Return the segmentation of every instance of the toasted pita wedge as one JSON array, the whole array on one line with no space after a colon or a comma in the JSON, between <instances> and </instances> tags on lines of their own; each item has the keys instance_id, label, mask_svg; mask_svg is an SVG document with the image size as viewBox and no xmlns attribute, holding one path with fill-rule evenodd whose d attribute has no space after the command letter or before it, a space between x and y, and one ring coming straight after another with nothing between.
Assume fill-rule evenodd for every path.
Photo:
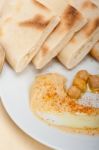
<instances>
[{"instance_id":1,"label":"toasted pita wedge","mask_svg":"<svg viewBox=\"0 0 99 150\"><path fill-rule=\"evenodd\" d=\"M99 60L99 40L94 46L91 51L90 53L92 57L96 59L98 62Z\"/></svg>"},{"instance_id":2,"label":"toasted pita wedge","mask_svg":"<svg viewBox=\"0 0 99 150\"><path fill-rule=\"evenodd\" d=\"M37 54L35 58L34 57L33 62L36 68L39 69L43 68L47 63L59 53L62 48L67 44L74 34L76 32L82 28L82 26L84 26L86 22L86 20L77 9L76 9L70 5L65 2L64 0L60 0L56 1L56 0L51 1L47 0L40 0L40 2L45 5L48 4L49 7L59 15L61 19L60 23L51 34L44 43L40 50Z\"/></svg>"},{"instance_id":3,"label":"toasted pita wedge","mask_svg":"<svg viewBox=\"0 0 99 150\"><path fill-rule=\"evenodd\" d=\"M59 52L58 58L60 61L65 66L69 69L71 69L80 63L80 62L90 51L95 44L99 39L99 9L95 4L88 0L74 0L76 1L72 1L72 5L75 7L85 15L88 20L89 20L87 24L78 32L76 34L72 39L60 53Z\"/></svg>"},{"instance_id":4,"label":"toasted pita wedge","mask_svg":"<svg viewBox=\"0 0 99 150\"><path fill-rule=\"evenodd\" d=\"M5 49L7 59L10 65L13 67L16 72L20 72L25 68L35 55L36 54L43 43L48 36L53 30L59 22L60 20L52 11L45 6L41 4L35 0L8 0L6 8L3 11L0 24L0 29L1 33L0 36L0 40Z\"/></svg>"},{"instance_id":5,"label":"toasted pita wedge","mask_svg":"<svg viewBox=\"0 0 99 150\"><path fill-rule=\"evenodd\" d=\"M0 44L0 73L1 73L4 65L5 59L5 53L4 49Z\"/></svg>"}]
</instances>

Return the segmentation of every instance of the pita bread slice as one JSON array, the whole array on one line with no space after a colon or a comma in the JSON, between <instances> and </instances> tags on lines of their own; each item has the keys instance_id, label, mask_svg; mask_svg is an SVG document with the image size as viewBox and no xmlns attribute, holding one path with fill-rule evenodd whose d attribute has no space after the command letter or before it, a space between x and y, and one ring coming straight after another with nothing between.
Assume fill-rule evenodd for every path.
<instances>
[{"instance_id":1,"label":"pita bread slice","mask_svg":"<svg viewBox=\"0 0 99 150\"><path fill-rule=\"evenodd\" d=\"M94 46L91 51L90 53L92 57L96 59L98 62L99 60L99 40Z\"/></svg>"},{"instance_id":2,"label":"pita bread slice","mask_svg":"<svg viewBox=\"0 0 99 150\"><path fill-rule=\"evenodd\" d=\"M0 73L1 73L4 65L5 59L5 53L4 49L0 44Z\"/></svg>"},{"instance_id":3,"label":"pita bread slice","mask_svg":"<svg viewBox=\"0 0 99 150\"><path fill-rule=\"evenodd\" d=\"M96 43L92 49L90 53L92 57L98 61L99 61L99 41L97 42ZM99 8L99 0L92 0L93 4L94 2Z\"/></svg>"},{"instance_id":4,"label":"pita bread slice","mask_svg":"<svg viewBox=\"0 0 99 150\"><path fill-rule=\"evenodd\" d=\"M64 12L65 7L66 9L66 4L68 4L68 1L64 0L36 0L41 3L52 10L52 11L57 12L55 13L61 16L62 12Z\"/></svg>"},{"instance_id":5,"label":"pita bread slice","mask_svg":"<svg viewBox=\"0 0 99 150\"><path fill-rule=\"evenodd\" d=\"M44 43L40 50L37 54L35 58L33 59L33 63L37 69L41 69L42 68L53 58L59 53L62 48L67 44L74 34L76 32L82 28L82 26L84 26L86 22L86 20L77 9L68 4L63 0L58 0L56 3L56 0L54 0L50 2L51 6L50 6L48 2L48 4L52 10L54 11L59 15L61 19L60 23L51 34ZM42 1L45 6L45 0L40 0L40 2ZM53 6L55 9L53 10ZM52 5L52 9L51 7ZM47 0L46 1L47 3Z\"/></svg>"},{"instance_id":6,"label":"pita bread slice","mask_svg":"<svg viewBox=\"0 0 99 150\"><path fill-rule=\"evenodd\" d=\"M77 33L76 34L72 39L60 53L59 52L58 58L62 64L68 68L68 69L72 69L74 67L78 64L79 64L82 59L87 55L95 44L99 39L99 9L95 4L88 0L77 0L73 1L73 6L75 7L83 13L89 21L88 22L81 30Z\"/></svg>"},{"instance_id":7,"label":"pita bread slice","mask_svg":"<svg viewBox=\"0 0 99 150\"><path fill-rule=\"evenodd\" d=\"M53 30L59 22L60 20L53 12L43 5L39 3L34 0L8 0L7 3L6 7L3 11L0 23L0 30L2 34L0 36L0 41L5 49L7 59L9 63L14 69L16 72L20 72L25 68L35 55L38 51L40 47L48 36Z\"/></svg>"}]
</instances>

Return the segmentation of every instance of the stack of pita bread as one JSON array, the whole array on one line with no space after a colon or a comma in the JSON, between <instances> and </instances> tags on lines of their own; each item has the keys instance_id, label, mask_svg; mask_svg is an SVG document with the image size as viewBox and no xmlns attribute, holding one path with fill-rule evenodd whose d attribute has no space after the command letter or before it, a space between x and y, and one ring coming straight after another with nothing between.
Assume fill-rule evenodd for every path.
<instances>
[{"instance_id":1,"label":"stack of pita bread","mask_svg":"<svg viewBox=\"0 0 99 150\"><path fill-rule=\"evenodd\" d=\"M0 33L1 31L0 38L0 42L3 46L5 48L6 56L8 63L13 67L16 72L21 72L27 65L32 59L36 54L45 40L48 36L53 30L56 27L60 20L60 18L53 12L48 8L35 0L6 0L6 2L1 14L0 21Z\"/></svg>"},{"instance_id":2,"label":"stack of pita bread","mask_svg":"<svg viewBox=\"0 0 99 150\"><path fill-rule=\"evenodd\" d=\"M1 0L0 3L0 43L5 50L6 56L7 61L13 68L16 72L20 72L25 69L28 64L32 61L36 69L41 69L47 65L54 57L57 57L59 60L66 68L71 69L80 63L84 58L87 54L91 52L91 54L95 59L99 60L99 9L98 5L91 0L51 0Z\"/></svg>"}]
</instances>

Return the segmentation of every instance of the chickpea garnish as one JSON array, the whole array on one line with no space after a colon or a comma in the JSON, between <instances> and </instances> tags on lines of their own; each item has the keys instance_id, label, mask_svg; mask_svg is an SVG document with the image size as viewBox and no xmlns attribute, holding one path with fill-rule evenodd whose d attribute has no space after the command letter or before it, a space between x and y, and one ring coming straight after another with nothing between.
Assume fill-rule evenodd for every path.
<instances>
[{"instance_id":1,"label":"chickpea garnish","mask_svg":"<svg viewBox=\"0 0 99 150\"><path fill-rule=\"evenodd\" d=\"M87 82L89 77L89 73L85 70L83 70L79 71L76 75L76 77L81 79Z\"/></svg>"},{"instance_id":2,"label":"chickpea garnish","mask_svg":"<svg viewBox=\"0 0 99 150\"><path fill-rule=\"evenodd\" d=\"M68 96L69 96L74 99L79 99L81 96L81 90L75 86L71 86L68 90L67 92Z\"/></svg>"},{"instance_id":3,"label":"chickpea garnish","mask_svg":"<svg viewBox=\"0 0 99 150\"><path fill-rule=\"evenodd\" d=\"M76 77L73 82L73 85L80 89L82 92L85 92L87 88L87 83L82 79Z\"/></svg>"},{"instance_id":4,"label":"chickpea garnish","mask_svg":"<svg viewBox=\"0 0 99 150\"><path fill-rule=\"evenodd\" d=\"M88 82L89 88L94 92L99 92L99 75L90 75Z\"/></svg>"}]
</instances>

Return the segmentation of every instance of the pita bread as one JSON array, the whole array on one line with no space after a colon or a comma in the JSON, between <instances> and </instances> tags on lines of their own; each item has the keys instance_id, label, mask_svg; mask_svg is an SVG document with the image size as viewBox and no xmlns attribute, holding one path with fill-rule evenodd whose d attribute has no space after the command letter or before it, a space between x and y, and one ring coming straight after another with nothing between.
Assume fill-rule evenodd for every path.
<instances>
[{"instance_id":1,"label":"pita bread","mask_svg":"<svg viewBox=\"0 0 99 150\"><path fill-rule=\"evenodd\" d=\"M92 57L96 59L98 62L99 60L99 40L94 46L91 51L90 53Z\"/></svg>"},{"instance_id":2,"label":"pita bread","mask_svg":"<svg viewBox=\"0 0 99 150\"><path fill-rule=\"evenodd\" d=\"M20 72L25 68L35 55L38 51L40 47L48 36L53 30L59 22L60 20L52 11L45 6L37 2L35 1L37 0L8 0L6 5L5 9L3 9L2 15L0 23L0 33L1 31L0 37L0 41L4 47L5 49L7 59L9 63L14 69L16 72Z\"/></svg>"},{"instance_id":3,"label":"pita bread","mask_svg":"<svg viewBox=\"0 0 99 150\"><path fill-rule=\"evenodd\" d=\"M76 0L72 3L74 7L75 7L83 13L89 21L88 22L80 31L76 33L76 34L72 39L60 53L59 52L58 58L62 64L68 68L68 69L72 69L74 67L78 64L79 64L82 59L87 55L95 44L99 39L99 9L95 4L88 0Z\"/></svg>"},{"instance_id":4,"label":"pita bread","mask_svg":"<svg viewBox=\"0 0 99 150\"><path fill-rule=\"evenodd\" d=\"M59 15L61 19L60 23L51 34L44 43L40 50L37 54L35 58L33 59L33 63L37 69L41 69L42 68L53 58L59 53L61 49L63 49L66 44L67 44L74 34L76 32L82 28L82 26L84 26L86 22L86 20L77 9L68 4L63 0L57 0L59 1L53 0L54 1L44 0L40 0L40 2L42 1L43 4L46 5L47 1L51 3L49 4L48 2L49 7ZM52 5L52 9L51 7Z\"/></svg>"},{"instance_id":5,"label":"pita bread","mask_svg":"<svg viewBox=\"0 0 99 150\"><path fill-rule=\"evenodd\" d=\"M93 58L95 58L98 62L99 60L99 40L94 46L91 51L90 53ZM99 0L92 0L93 4L94 2L99 8Z\"/></svg>"},{"instance_id":6,"label":"pita bread","mask_svg":"<svg viewBox=\"0 0 99 150\"><path fill-rule=\"evenodd\" d=\"M4 49L0 44L0 74L2 71L5 60L5 53Z\"/></svg>"}]
</instances>

